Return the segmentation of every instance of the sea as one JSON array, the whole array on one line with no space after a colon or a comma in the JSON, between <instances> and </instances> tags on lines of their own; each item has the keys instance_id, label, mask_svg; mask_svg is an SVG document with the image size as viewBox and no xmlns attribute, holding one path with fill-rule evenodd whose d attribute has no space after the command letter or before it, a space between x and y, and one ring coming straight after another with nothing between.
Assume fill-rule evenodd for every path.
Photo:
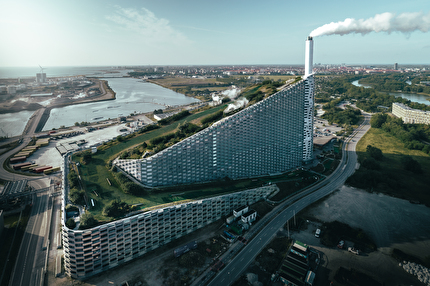
<instances>
[{"instance_id":1,"label":"sea","mask_svg":"<svg viewBox=\"0 0 430 286\"><path fill-rule=\"evenodd\" d=\"M116 76L114 75L121 76L125 75L128 71L132 71L132 69L126 67L122 68L110 66L90 67L69 66L59 67L43 67L38 66L34 67L0 67L0 79L6 79L31 78L31 77L35 78L36 74L37 73L41 72L41 68L48 78L53 77L60 77L77 76L81 75L95 77Z\"/></svg>"},{"instance_id":2,"label":"sea","mask_svg":"<svg viewBox=\"0 0 430 286\"><path fill-rule=\"evenodd\" d=\"M133 113L143 113L150 112L156 109L164 109L168 106L184 105L200 101L198 99L192 98L157 85L138 79L123 76L133 69L110 67L48 67L45 72L47 73L47 77L64 77L81 75L90 76L96 76L108 81L109 86L116 94L116 99L91 103L72 105L52 109L49 118L44 127L45 131L62 126L72 126L77 122L93 122L116 118L119 116L127 116ZM11 137L21 135L29 118L35 112L31 111L23 111L15 113L0 114L0 136L4 136ZM33 68L0 68L0 78L16 78L35 77L35 73L40 71ZM51 73L47 72L50 68Z\"/></svg>"}]
</instances>

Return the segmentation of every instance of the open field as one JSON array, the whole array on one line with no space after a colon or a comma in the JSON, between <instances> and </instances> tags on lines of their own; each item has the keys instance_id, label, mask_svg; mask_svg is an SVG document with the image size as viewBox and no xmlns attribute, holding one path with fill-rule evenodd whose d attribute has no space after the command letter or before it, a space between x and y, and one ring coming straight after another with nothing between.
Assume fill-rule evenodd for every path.
<instances>
[{"instance_id":1,"label":"open field","mask_svg":"<svg viewBox=\"0 0 430 286\"><path fill-rule=\"evenodd\" d=\"M200 78L178 77L166 77L162 78L156 79L151 79L150 81L158 84L164 86L168 87L189 86L207 85L210 84L223 84L223 82L219 81L218 82L216 78L203 78L205 79Z\"/></svg>"},{"instance_id":2,"label":"open field","mask_svg":"<svg viewBox=\"0 0 430 286\"><path fill-rule=\"evenodd\" d=\"M355 186L357 185L352 182L360 180L371 186L370 190L388 194L413 201L430 205L430 192L427 191L430 184L430 177L424 174L430 174L430 156L418 150L412 150L405 148L403 143L398 139L384 131L379 129L371 128L361 140L357 143L357 151L359 160L365 156L366 147L369 145L381 149L384 157L382 161L378 161L382 170L366 170L361 168L350 178L352 179L348 182ZM401 159L405 156L410 156L420 164L422 169L422 174L417 174L410 171L404 170Z\"/></svg>"}]
</instances>

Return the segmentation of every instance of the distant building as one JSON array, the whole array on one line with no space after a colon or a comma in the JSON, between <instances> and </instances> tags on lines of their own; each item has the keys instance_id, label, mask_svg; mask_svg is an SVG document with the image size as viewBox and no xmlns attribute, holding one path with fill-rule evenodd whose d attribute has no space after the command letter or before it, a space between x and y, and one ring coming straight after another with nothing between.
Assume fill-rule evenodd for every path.
<instances>
[{"instance_id":1,"label":"distant building","mask_svg":"<svg viewBox=\"0 0 430 286\"><path fill-rule=\"evenodd\" d=\"M392 104L392 114L402 119L404 123L415 124L430 124L430 111L426 111L415 109L412 108L401 103L396 102Z\"/></svg>"},{"instance_id":2,"label":"distant building","mask_svg":"<svg viewBox=\"0 0 430 286\"><path fill-rule=\"evenodd\" d=\"M398 63L395 63L394 66L394 70L398 70Z\"/></svg>"},{"instance_id":3,"label":"distant building","mask_svg":"<svg viewBox=\"0 0 430 286\"><path fill-rule=\"evenodd\" d=\"M39 83L45 83L46 81L46 73L36 73L36 82Z\"/></svg>"},{"instance_id":4,"label":"distant building","mask_svg":"<svg viewBox=\"0 0 430 286\"><path fill-rule=\"evenodd\" d=\"M15 94L17 90L16 86L14 85L11 85L7 86L7 93L10 94Z\"/></svg>"}]
</instances>

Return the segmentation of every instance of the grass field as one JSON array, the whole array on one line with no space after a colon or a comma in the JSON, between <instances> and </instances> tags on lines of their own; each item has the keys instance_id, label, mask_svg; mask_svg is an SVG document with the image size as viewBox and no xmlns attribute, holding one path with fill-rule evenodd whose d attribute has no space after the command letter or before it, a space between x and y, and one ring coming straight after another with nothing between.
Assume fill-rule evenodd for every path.
<instances>
[{"instance_id":1,"label":"grass field","mask_svg":"<svg viewBox=\"0 0 430 286\"><path fill-rule=\"evenodd\" d=\"M381 170L367 170L360 168L351 178L357 184L351 184L362 188L358 182L364 182L370 186L370 190L381 192L413 201L418 201L430 206L430 194L429 190L430 180L430 156L418 150L410 150L405 148L403 143L395 137L380 129L371 128L361 140L357 143L357 152L359 159L364 158L367 145L371 145L382 150L384 158L379 162L381 166ZM401 161L403 156L409 156L420 163L423 173L417 174L404 170Z\"/></svg>"}]
</instances>

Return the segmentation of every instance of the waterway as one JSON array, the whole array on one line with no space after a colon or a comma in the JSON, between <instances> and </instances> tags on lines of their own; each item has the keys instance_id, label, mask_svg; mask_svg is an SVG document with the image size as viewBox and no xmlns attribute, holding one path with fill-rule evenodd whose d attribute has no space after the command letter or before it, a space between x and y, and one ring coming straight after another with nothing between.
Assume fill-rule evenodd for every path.
<instances>
[{"instance_id":1,"label":"waterway","mask_svg":"<svg viewBox=\"0 0 430 286\"><path fill-rule=\"evenodd\" d=\"M388 94L393 95L397 97L401 97L409 100L413 102L415 102L423 104L430 105L430 96L420 94L412 93L389 92L388 92ZM371 88L371 86L365 85L359 83L359 80L356 80L352 82L352 84L359 87L370 88Z\"/></svg>"},{"instance_id":2,"label":"waterway","mask_svg":"<svg viewBox=\"0 0 430 286\"><path fill-rule=\"evenodd\" d=\"M21 135L24 130L25 127L28 120L35 111L20 111L22 112L12 113L0 114L0 136L11 137Z\"/></svg>"},{"instance_id":3,"label":"waterway","mask_svg":"<svg viewBox=\"0 0 430 286\"><path fill-rule=\"evenodd\" d=\"M49 130L63 126L72 126L76 122L93 122L115 118L119 116L127 116L133 113L143 113L150 112L156 109L165 109L167 106L184 105L200 101L195 99L151 83L145 82L141 80L132 78L108 78L108 85L116 92L116 99L113 100L66 106L52 109L48 120L45 125L44 130Z\"/></svg>"},{"instance_id":4,"label":"waterway","mask_svg":"<svg viewBox=\"0 0 430 286\"><path fill-rule=\"evenodd\" d=\"M351 82L354 86L367 88L371 88L371 86L367 85L360 84L359 81L360 80L356 80L352 82Z\"/></svg>"},{"instance_id":5,"label":"waterway","mask_svg":"<svg viewBox=\"0 0 430 286\"><path fill-rule=\"evenodd\" d=\"M45 125L44 130L49 130L63 126L73 126L75 122L93 122L116 118L121 115L127 116L131 113L143 113L150 112L156 109L165 109L167 105L171 106L188 104L200 101L198 100L151 83L132 78L106 78L110 87L116 92L116 99L113 100L66 106L52 109L48 120ZM15 113L0 114L0 136L18 136L22 133L29 118L35 111L23 111Z\"/></svg>"}]
</instances>

